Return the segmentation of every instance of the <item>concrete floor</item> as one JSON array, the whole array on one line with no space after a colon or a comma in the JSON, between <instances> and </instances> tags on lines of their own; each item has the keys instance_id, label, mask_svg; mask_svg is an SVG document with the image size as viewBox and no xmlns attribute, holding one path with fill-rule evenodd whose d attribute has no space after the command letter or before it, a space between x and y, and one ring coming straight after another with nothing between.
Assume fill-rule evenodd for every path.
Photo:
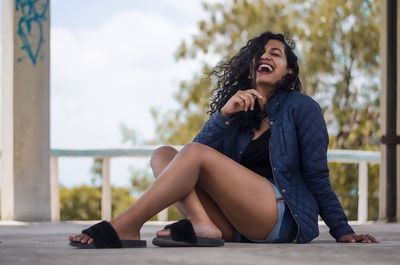
<instances>
[{"instance_id":1,"label":"concrete floor","mask_svg":"<svg viewBox=\"0 0 400 265\"><path fill-rule=\"evenodd\" d=\"M212 264L277 264L281 265L286 264L364 264L400 264L400 224L380 224L352 225L358 233L371 233L382 243L376 244L338 244L330 237L326 226L320 226L321 235L310 243L301 245L295 244L256 244L226 243L225 247L215 248L159 248L152 245L151 240L156 230L164 225L157 223L147 223L142 230L142 237L148 241L148 249L118 249L96 250L81 250L69 247L67 237L80 231L93 223L89 222L31 223L7 222L2 221L0 225L0 265L31 264L51 265L58 264L83 264L87 265L98 264L128 265L139 264L153 264L157 265L180 264L197 264L201 265Z\"/></svg>"}]
</instances>

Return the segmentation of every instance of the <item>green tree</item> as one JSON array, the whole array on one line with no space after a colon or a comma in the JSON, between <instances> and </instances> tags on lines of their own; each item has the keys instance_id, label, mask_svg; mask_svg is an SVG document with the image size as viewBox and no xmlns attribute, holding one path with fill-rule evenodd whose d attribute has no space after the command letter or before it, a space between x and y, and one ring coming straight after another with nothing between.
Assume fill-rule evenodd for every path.
<instances>
[{"instance_id":1,"label":"green tree","mask_svg":"<svg viewBox=\"0 0 400 265\"><path fill-rule=\"evenodd\" d=\"M103 160L104 159L96 157L98 158L94 158L93 164L91 168L90 167L91 178L91 182L92 186L100 186L102 183L102 174Z\"/></svg>"},{"instance_id":2,"label":"green tree","mask_svg":"<svg viewBox=\"0 0 400 265\"><path fill-rule=\"evenodd\" d=\"M62 220L69 220L73 219L80 220L92 220L100 218L101 192L100 187L81 186L70 190L63 188L61 192L62 216ZM112 188L112 202L113 216L115 216L131 206L135 198L137 198L153 183L154 177L148 165L145 169L138 169L134 167L130 167L130 176L131 186L128 188ZM144 141L135 130L121 124L120 127L123 139L123 143L131 143L133 146L139 143L143 144ZM102 176L103 158L95 158L91 167L90 172L92 176L91 181L93 186L101 186ZM168 207L168 220L177 220L183 218L175 206ZM157 216L153 216L150 220L157 220ZM152 144L148 142L144 144ZM80 195L80 192L85 193Z\"/></svg>"},{"instance_id":3,"label":"green tree","mask_svg":"<svg viewBox=\"0 0 400 265\"><path fill-rule=\"evenodd\" d=\"M149 167L147 167L147 168L143 170L139 170L135 168L130 168L131 174L131 183L133 191L133 193L137 196L139 196L146 190L150 187L154 180L154 177ZM177 220L182 219L182 216L177 208L173 205L169 207L168 208L168 220ZM157 216L153 216L150 220L153 221L157 220Z\"/></svg>"},{"instance_id":4,"label":"green tree","mask_svg":"<svg viewBox=\"0 0 400 265\"><path fill-rule=\"evenodd\" d=\"M203 3L203 9L209 13L209 19L200 21L198 24L199 33L194 35L190 44L184 41L180 45L177 50L175 55L177 60L194 59L210 54L221 58L228 59L242 47L248 39L255 36L268 29L272 31L289 31L288 24L290 17L285 8L285 3L281 1L268 1L268 7L264 1L259 0L257 1L234 1L226 5L220 3L214 4ZM183 144L191 141L207 119L206 111L214 82L207 77L213 67L208 62L202 61L200 68L200 73L196 73L191 80L181 81L179 91L175 94L175 98L181 106L178 110L170 110L164 113L160 113L153 108L152 113L157 125L156 130L158 133L155 140L161 142L171 144Z\"/></svg>"},{"instance_id":5,"label":"green tree","mask_svg":"<svg viewBox=\"0 0 400 265\"><path fill-rule=\"evenodd\" d=\"M330 1L318 1L312 0L303 5L301 1L295 1L294 9L300 17L301 23L296 23L293 31L301 37L300 52L302 56L301 69L305 69L302 80L308 93L318 99L325 111L325 117L330 128L330 149L349 149L378 150L379 144L379 76L379 1L368 0L346 1L342 0ZM333 187L338 193L350 219L357 219L357 203L358 195L357 184L358 172L357 165L331 164L330 168ZM378 175L377 166L370 170L375 175L371 179L370 185L375 191L370 193L370 218L376 219L378 214L377 209L377 202Z\"/></svg>"},{"instance_id":6,"label":"green tree","mask_svg":"<svg viewBox=\"0 0 400 265\"><path fill-rule=\"evenodd\" d=\"M139 194L140 194L146 190L153 182L154 177L153 176L149 169L149 167L147 167L143 170L139 170L135 168L131 167L130 169L131 179L130 177L131 183L131 185L134 193Z\"/></svg>"},{"instance_id":7,"label":"green tree","mask_svg":"<svg viewBox=\"0 0 400 265\"><path fill-rule=\"evenodd\" d=\"M203 8L209 14L208 19L198 22L198 33L188 42L183 41L176 51L176 60L191 60L208 55L213 55L225 59L230 58L249 39L266 30L277 32L289 32L293 34L298 45L298 53L300 58L301 76L305 92L318 100L324 110L330 134L330 148L345 149L378 150L379 110L379 0L357 0L351 1L341 0L323 1L311 0L307 1L291 0L282 1L246 0L235 0L225 4L203 4ZM199 73L195 74L192 79L182 81L175 97L181 107L162 113L152 110L153 116L157 123L157 141L172 144L183 144L191 141L207 119L206 111L211 89L215 81L206 77L212 68L207 62L202 62ZM350 219L356 219L357 211L357 170L355 165L345 165L331 164L330 168L333 185L339 196ZM370 171L371 177L370 218L377 219L377 200L378 174L376 167Z\"/></svg>"},{"instance_id":8,"label":"green tree","mask_svg":"<svg viewBox=\"0 0 400 265\"><path fill-rule=\"evenodd\" d=\"M92 166L90 170L91 176L91 186L83 185L71 188L60 187L60 202L61 220L97 220L101 219L101 193L103 158L95 158ZM134 198L131 194L131 188L111 187L112 218L125 210L133 204Z\"/></svg>"},{"instance_id":9,"label":"green tree","mask_svg":"<svg viewBox=\"0 0 400 265\"><path fill-rule=\"evenodd\" d=\"M60 192L60 199L61 203L60 207L61 215L61 220L101 220L101 187L96 187L83 185L67 189L69 188L61 187ZM120 188L112 187L112 217L114 217L128 208L134 202L134 198L130 194L130 190L126 188Z\"/></svg>"}]
</instances>

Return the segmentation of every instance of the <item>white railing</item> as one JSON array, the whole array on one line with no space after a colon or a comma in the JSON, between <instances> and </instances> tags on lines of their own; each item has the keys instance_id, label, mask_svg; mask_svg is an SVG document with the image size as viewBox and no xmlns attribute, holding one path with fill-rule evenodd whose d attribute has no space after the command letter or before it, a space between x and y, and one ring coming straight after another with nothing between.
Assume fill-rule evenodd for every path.
<instances>
[{"instance_id":1,"label":"white railing","mask_svg":"<svg viewBox=\"0 0 400 265\"><path fill-rule=\"evenodd\" d=\"M60 208L59 185L58 157L86 157L101 158L103 163L102 174L102 190L101 215L103 220L111 220L111 195L110 172L110 162L111 158L120 157L150 157L153 152L158 146L140 146L132 149L114 149L92 150L62 150L56 149L52 150L51 165L51 217L52 221L56 221L60 220ZM359 165L358 184L358 222L363 223L367 221L368 211L368 164L380 164L380 152L352 150L328 150L328 161L342 163L354 163ZM168 212L165 210L158 214L158 219L163 221L167 220ZM183 146L173 146L179 150Z\"/></svg>"},{"instance_id":2,"label":"white railing","mask_svg":"<svg viewBox=\"0 0 400 265\"><path fill-rule=\"evenodd\" d=\"M368 214L368 164L380 164L380 152L367 151L351 150L328 150L328 161L331 162L359 164L358 165L358 222L363 223L367 222Z\"/></svg>"},{"instance_id":3,"label":"white railing","mask_svg":"<svg viewBox=\"0 0 400 265\"><path fill-rule=\"evenodd\" d=\"M104 220L110 220L112 215L110 169L110 162L111 158L120 157L150 157L153 152L158 146L142 146L132 149L107 149L85 150L65 150L55 149L51 150L51 221L59 221L60 219L59 174L58 165L58 158L63 157L90 157L102 159L102 182L101 217ZM165 221L168 219L168 215L167 208L158 214L158 220ZM178 149L182 148L182 146L174 146Z\"/></svg>"}]
</instances>

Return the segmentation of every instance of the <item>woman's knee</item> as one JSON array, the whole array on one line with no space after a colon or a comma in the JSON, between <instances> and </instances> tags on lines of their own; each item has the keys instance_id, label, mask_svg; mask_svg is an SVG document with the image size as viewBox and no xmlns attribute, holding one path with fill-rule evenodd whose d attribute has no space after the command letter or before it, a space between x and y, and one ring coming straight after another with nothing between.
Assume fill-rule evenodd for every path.
<instances>
[{"instance_id":1,"label":"woman's knee","mask_svg":"<svg viewBox=\"0 0 400 265\"><path fill-rule=\"evenodd\" d=\"M159 164L164 162L166 158L172 160L172 158L176 155L178 151L174 148L170 146L161 146L154 151L150 159L150 164L151 168L157 167Z\"/></svg>"},{"instance_id":2,"label":"woman's knee","mask_svg":"<svg viewBox=\"0 0 400 265\"><path fill-rule=\"evenodd\" d=\"M195 142L191 142L183 147L180 153L184 153L186 158L194 160L198 163L201 168L206 167L206 165L210 163L210 162L214 162L220 158L222 154L213 148L207 145L201 143Z\"/></svg>"},{"instance_id":3,"label":"woman's knee","mask_svg":"<svg viewBox=\"0 0 400 265\"><path fill-rule=\"evenodd\" d=\"M207 146L203 144L196 142L192 142L188 144L187 144L182 148L181 152L185 153L187 155L193 155L197 157L198 158L200 158L210 147Z\"/></svg>"}]
</instances>

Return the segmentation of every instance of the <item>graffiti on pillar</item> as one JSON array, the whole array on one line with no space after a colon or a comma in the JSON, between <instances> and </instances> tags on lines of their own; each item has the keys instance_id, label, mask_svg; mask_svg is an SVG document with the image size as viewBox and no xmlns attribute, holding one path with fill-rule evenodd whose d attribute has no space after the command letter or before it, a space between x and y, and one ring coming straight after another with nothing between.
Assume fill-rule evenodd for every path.
<instances>
[{"instance_id":1,"label":"graffiti on pillar","mask_svg":"<svg viewBox=\"0 0 400 265\"><path fill-rule=\"evenodd\" d=\"M33 65L37 65L36 64L39 58L43 60L43 56L40 58L40 52L45 40L43 34L44 36L43 22L47 19L46 14L48 10L49 4L49 0L16 0L16 11L20 13L20 17L18 23L17 33L22 43L21 50L25 53L27 58L29 58ZM26 57L21 57L16 60L21 61Z\"/></svg>"}]
</instances>

